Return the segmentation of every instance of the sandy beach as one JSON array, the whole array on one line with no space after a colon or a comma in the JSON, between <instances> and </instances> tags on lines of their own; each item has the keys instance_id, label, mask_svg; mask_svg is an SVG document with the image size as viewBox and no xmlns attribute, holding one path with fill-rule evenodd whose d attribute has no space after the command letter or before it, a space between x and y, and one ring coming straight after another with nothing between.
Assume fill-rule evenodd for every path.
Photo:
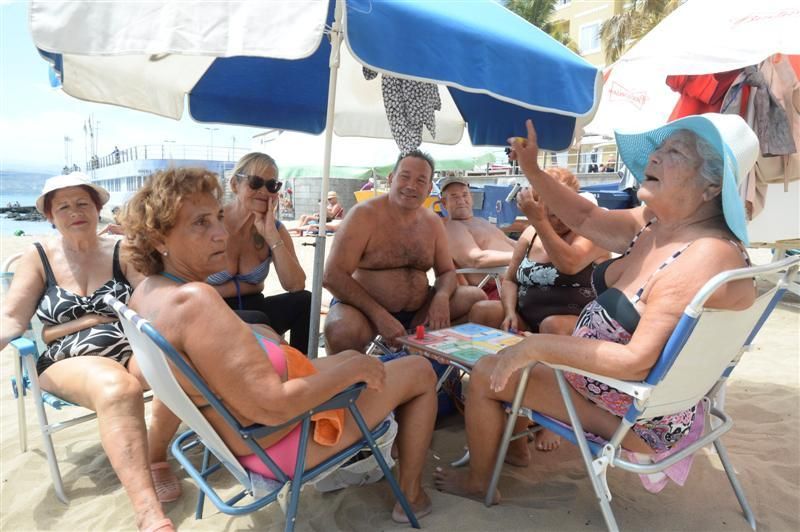
<instances>
[{"instance_id":1,"label":"sandy beach","mask_svg":"<svg viewBox=\"0 0 800 532\"><path fill-rule=\"evenodd\" d=\"M734 420L734 428L723 438L762 531L796 531L800 527L800 299L792 298L781 303L729 381L726 408ZM0 476L0 531L52 530L133 530L133 515L130 504L99 443L96 422L86 423L54 435L56 449L70 505L62 505L54 494L32 404L28 405L29 450L20 454L15 405L8 382L12 372L12 350L5 350L0 361ZM434 513L421 521L423 528L430 531L534 530L605 530L604 524L577 449L567 443L551 454L532 450L533 460L529 468L506 467L500 482L504 504L488 509L481 503L434 491L431 474L434 468L461 456L464 440L463 421L455 417L440 424L429 452L425 482L434 504ZM611 469L608 480L614 497L612 505L622 530L666 530L741 531L749 529L715 454L708 450L698 453L685 487L670 485L657 496L646 492L636 476ZM321 495L309 487L303 493L297 530L405 530L390 520L392 494L386 482ZM276 505L243 517L224 516L208 502L203 520L195 520L194 511L197 489L181 470L183 495L179 501L165 505L169 516L180 530L282 530L284 517ZM0 260L26 249L36 237L0 237ZM312 242L310 238L295 238L294 243L311 285L314 247L301 245ZM768 262L769 254L762 249L752 252L756 263ZM279 292L276 276L271 275L265 292Z\"/></svg>"}]
</instances>

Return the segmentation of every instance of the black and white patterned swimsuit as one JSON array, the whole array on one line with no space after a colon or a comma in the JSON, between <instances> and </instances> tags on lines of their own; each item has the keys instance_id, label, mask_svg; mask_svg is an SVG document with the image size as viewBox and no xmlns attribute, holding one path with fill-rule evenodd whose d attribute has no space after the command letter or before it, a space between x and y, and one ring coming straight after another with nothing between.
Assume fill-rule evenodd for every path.
<instances>
[{"instance_id":1,"label":"black and white patterned swimsuit","mask_svg":"<svg viewBox=\"0 0 800 532\"><path fill-rule=\"evenodd\" d=\"M44 293L35 313L45 326L67 323L90 313L116 318L115 312L102 301L105 294L110 294L120 301L127 304L133 289L119 266L119 242L116 243L113 258L113 277L89 295L81 296L63 288L58 285L47 257L41 244L34 243L42 261L46 275L46 285ZM100 356L110 358L124 365L133 353L119 321L115 321L87 328L59 338L48 344L37 360L37 372L40 376L48 367L60 360L77 356Z\"/></svg>"}]
</instances>

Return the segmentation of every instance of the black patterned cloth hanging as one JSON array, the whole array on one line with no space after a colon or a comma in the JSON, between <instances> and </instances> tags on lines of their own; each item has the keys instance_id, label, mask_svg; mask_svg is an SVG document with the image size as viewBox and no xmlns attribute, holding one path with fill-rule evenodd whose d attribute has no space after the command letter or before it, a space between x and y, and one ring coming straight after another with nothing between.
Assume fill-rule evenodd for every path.
<instances>
[{"instance_id":1,"label":"black patterned cloth hanging","mask_svg":"<svg viewBox=\"0 0 800 532\"><path fill-rule=\"evenodd\" d=\"M433 138L437 137L434 111L441 111L441 101L436 84L398 78L383 73L382 78L382 93L385 109L391 132L399 148L402 155L418 148L422 142L423 126L427 128ZM379 74L363 66L363 74L366 80L372 80Z\"/></svg>"}]
</instances>

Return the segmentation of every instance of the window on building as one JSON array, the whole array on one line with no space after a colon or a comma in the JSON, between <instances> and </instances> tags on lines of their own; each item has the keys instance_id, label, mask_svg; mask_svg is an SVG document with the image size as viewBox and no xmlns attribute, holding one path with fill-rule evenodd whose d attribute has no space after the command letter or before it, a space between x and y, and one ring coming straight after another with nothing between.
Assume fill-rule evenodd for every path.
<instances>
[{"instance_id":1,"label":"window on building","mask_svg":"<svg viewBox=\"0 0 800 532\"><path fill-rule=\"evenodd\" d=\"M585 25L580 27L579 42L579 49L581 54L586 54L598 52L601 48L600 30L601 22L596 22L594 23Z\"/></svg>"}]
</instances>

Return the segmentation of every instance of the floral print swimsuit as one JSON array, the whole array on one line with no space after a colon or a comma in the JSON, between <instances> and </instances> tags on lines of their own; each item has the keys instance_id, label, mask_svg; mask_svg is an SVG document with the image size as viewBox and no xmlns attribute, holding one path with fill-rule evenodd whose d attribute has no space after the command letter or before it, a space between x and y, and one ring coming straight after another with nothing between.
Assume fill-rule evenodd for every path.
<instances>
[{"instance_id":1,"label":"floral print swimsuit","mask_svg":"<svg viewBox=\"0 0 800 532\"><path fill-rule=\"evenodd\" d=\"M561 273L551 262L536 262L527 257L537 236L535 234L515 274L518 287L517 311L533 333L538 331L539 326L544 319L552 315L579 315L581 311L594 297L594 292L591 286L591 280L594 264L590 264L582 270L574 274Z\"/></svg>"},{"instance_id":2,"label":"floral print swimsuit","mask_svg":"<svg viewBox=\"0 0 800 532\"><path fill-rule=\"evenodd\" d=\"M615 259L607 261L596 268L591 280L598 297L584 308L579 317L573 332L574 337L598 339L627 345L638 324L639 315L634 305L639 301L648 283L657 273L665 268L690 246L691 242L664 261L630 300L619 289L606 287L605 272L607 268ZM696 406L675 414L640 420L633 425L632 430L657 453L667 451L688 433L695 416ZM626 414L633 401L632 397L606 384L578 374L565 372L565 378L577 392L605 410L621 418ZM627 256L638 238L656 219L648 222L637 234L622 257ZM750 259L742 252L748 265Z\"/></svg>"}]
</instances>

